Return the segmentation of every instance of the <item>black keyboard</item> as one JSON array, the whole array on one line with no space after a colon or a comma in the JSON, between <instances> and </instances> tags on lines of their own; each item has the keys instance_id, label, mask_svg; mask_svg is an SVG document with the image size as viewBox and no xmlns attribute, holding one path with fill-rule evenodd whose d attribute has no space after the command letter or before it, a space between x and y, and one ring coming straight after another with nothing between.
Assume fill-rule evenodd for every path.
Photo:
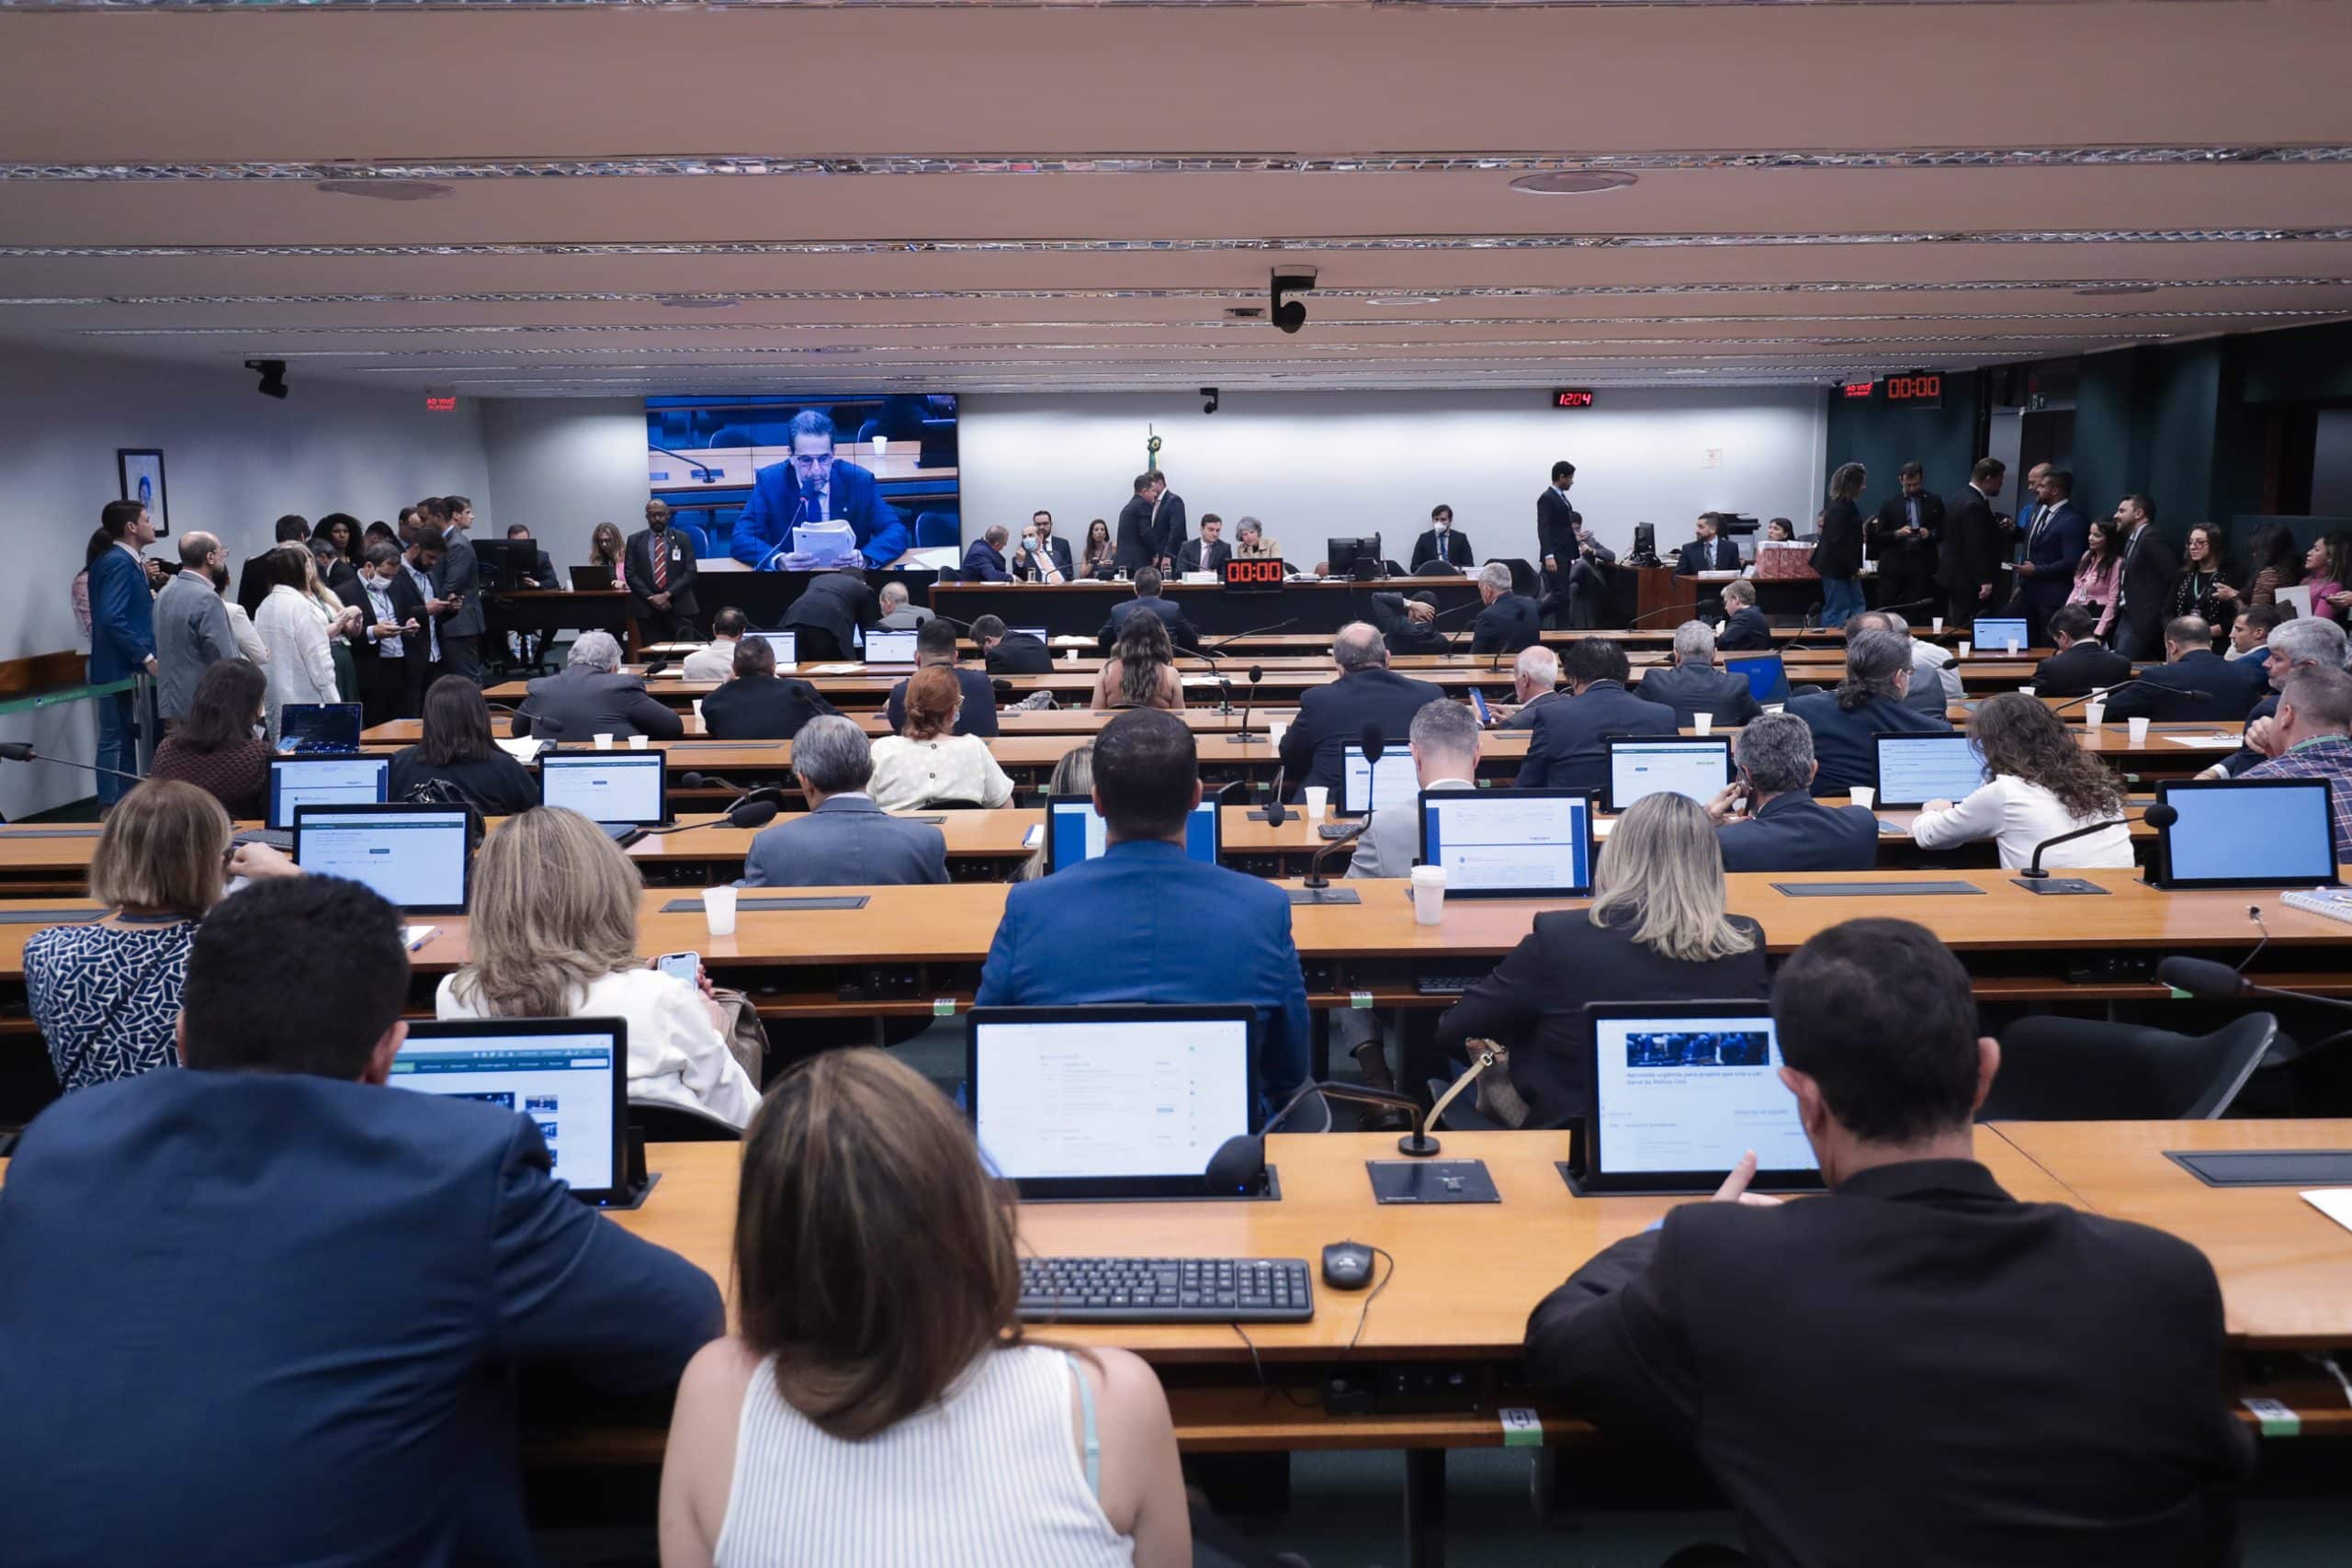
<instances>
[{"instance_id":1,"label":"black keyboard","mask_svg":"<svg viewBox=\"0 0 2352 1568\"><path fill-rule=\"evenodd\" d=\"M1416 977L1416 990L1423 996L1464 994L1474 985L1487 976L1485 971L1475 973L1447 974L1424 974Z\"/></svg>"},{"instance_id":2,"label":"black keyboard","mask_svg":"<svg viewBox=\"0 0 2352 1568\"><path fill-rule=\"evenodd\" d=\"M292 830L263 828L238 830L232 837L232 844L257 843L288 853L294 849Z\"/></svg>"},{"instance_id":3,"label":"black keyboard","mask_svg":"<svg viewBox=\"0 0 2352 1568\"><path fill-rule=\"evenodd\" d=\"M1296 1258L1022 1258L1022 1286L1018 1314L1025 1321L1085 1322L1305 1322L1315 1315L1308 1264Z\"/></svg>"}]
</instances>

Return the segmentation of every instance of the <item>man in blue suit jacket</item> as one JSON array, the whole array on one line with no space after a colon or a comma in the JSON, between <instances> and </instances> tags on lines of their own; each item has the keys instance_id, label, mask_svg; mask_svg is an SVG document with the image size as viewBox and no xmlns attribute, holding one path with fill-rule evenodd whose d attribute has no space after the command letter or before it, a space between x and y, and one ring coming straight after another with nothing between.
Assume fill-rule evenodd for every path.
<instances>
[{"instance_id":1,"label":"man in blue suit jacket","mask_svg":"<svg viewBox=\"0 0 2352 1568\"><path fill-rule=\"evenodd\" d=\"M1818 768L1808 727L1802 718L1786 713L1760 715L1747 723L1733 746L1740 778L1710 806L1726 872L1855 871L1874 868L1880 831L1872 811L1858 806L1832 806L1815 801L1808 791ZM1749 799L1747 818L1734 817L1730 807L1743 794Z\"/></svg>"},{"instance_id":2,"label":"man in blue suit jacket","mask_svg":"<svg viewBox=\"0 0 2352 1568\"><path fill-rule=\"evenodd\" d=\"M97 684L158 672L153 621L153 604L141 552L155 537L152 517L141 502L126 500L107 503L102 512L102 528L116 541L89 569L87 583L92 622L92 649L88 662L89 680ZM97 698L97 767L137 773L134 726L137 708L134 693L126 691ZM100 772L96 782L101 807L110 806L131 787L130 781Z\"/></svg>"},{"instance_id":3,"label":"man in blue suit jacket","mask_svg":"<svg viewBox=\"0 0 2352 1568\"><path fill-rule=\"evenodd\" d=\"M1785 712L1802 719L1811 731L1819 765L1811 791L1816 796L1846 794L1858 784L1875 788L1878 781L1875 739L1881 734L1950 735L1954 728L1944 716L1910 705L1907 697L1915 667L1909 636L1875 628L1848 637L1846 682L1835 691L1812 693L1790 699Z\"/></svg>"},{"instance_id":4,"label":"man in blue suit jacket","mask_svg":"<svg viewBox=\"0 0 2352 1568\"><path fill-rule=\"evenodd\" d=\"M1586 637L1569 646L1562 660L1564 674L1574 694L1570 700L1544 705L1532 725L1529 748L1516 779L1516 786L1605 790L1608 781L1605 738L1609 736L1673 736L1679 728L1673 708L1637 697L1626 690L1631 663L1620 645L1608 637Z\"/></svg>"},{"instance_id":5,"label":"man in blue suit jacket","mask_svg":"<svg viewBox=\"0 0 2352 1568\"><path fill-rule=\"evenodd\" d=\"M2018 566L2017 587L2007 613L2027 618L2030 646L2047 646L2047 617L2066 602L2078 563L2087 546L2088 518L2071 498L2073 477L2070 471L2049 469L2043 473L2034 508L2021 525L2022 558Z\"/></svg>"},{"instance_id":6,"label":"man in blue suit jacket","mask_svg":"<svg viewBox=\"0 0 2352 1568\"><path fill-rule=\"evenodd\" d=\"M2211 627L2200 616L2186 615L2168 621L2163 633L2167 662L2140 668L2136 682L2111 691L2105 708L2109 720L2142 716L2162 721L2210 721L2227 724L2243 723L2268 688L2267 666L2229 660L2211 652Z\"/></svg>"},{"instance_id":7,"label":"man in blue suit jacket","mask_svg":"<svg viewBox=\"0 0 2352 1568\"><path fill-rule=\"evenodd\" d=\"M193 939L178 1028L186 1070L164 1069L74 1093L28 1128L0 1194L0 1505L11 1568L73 1563L293 1564L363 1568L535 1561L518 1483L514 1384L519 1368L547 1364L619 1395L662 1394L726 1321L710 1277L585 1208L555 1176L537 1122L506 1107L389 1087L411 977L399 912L357 884L308 875L260 882L216 906ZM325 942L288 942L288 931L334 932Z\"/></svg>"},{"instance_id":8,"label":"man in blue suit jacket","mask_svg":"<svg viewBox=\"0 0 2352 1568\"><path fill-rule=\"evenodd\" d=\"M1000 582L1012 581L1004 551L1009 536L1009 531L1001 525L989 526L981 538L972 541L966 551L960 570L963 581Z\"/></svg>"},{"instance_id":9,"label":"man in blue suit jacket","mask_svg":"<svg viewBox=\"0 0 2352 1568\"><path fill-rule=\"evenodd\" d=\"M1283 890L1263 880L1188 859L1184 845L1187 820L1201 796L1194 737L1180 719L1160 710L1136 709L1118 714L1098 733L1094 751L1093 802L1105 822L1107 847L1100 857L1012 887L979 982L975 1006L1063 1006L1094 1004L1249 1004L1256 1009L1252 1079L1256 1123L1308 1079L1309 1021L1303 976L1291 932L1290 905Z\"/></svg>"},{"instance_id":10,"label":"man in blue suit jacket","mask_svg":"<svg viewBox=\"0 0 2352 1568\"><path fill-rule=\"evenodd\" d=\"M873 772L869 741L856 722L838 715L810 719L793 739L792 767L811 807L808 812L788 817L757 833L749 850L742 886L933 886L948 882L944 835L935 825L890 816L880 809L865 793Z\"/></svg>"},{"instance_id":11,"label":"man in blue suit jacket","mask_svg":"<svg viewBox=\"0 0 2352 1568\"><path fill-rule=\"evenodd\" d=\"M1330 788L1336 800L1342 784L1345 748L1361 742L1366 728L1376 730L1385 747L1397 750L1407 742L1412 718L1421 706L1444 695L1437 685L1396 674L1387 668L1388 653L1381 632L1370 623L1359 622L1343 626L1334 638L1332 658L1340 673L1337 680L1304 692L1296 716L1284 732L1279 757L1294 795L1310 785Z\"/></svg>"},{"instance_id":12,"label":"man in blue suit jacket","mask_svg":"<svg viewBox=\"0 0 2352 1568\"><path fill-rule=\"evenodd\" d=\"M807 409L796 415L787 426L792 455L787 461L757 470L752 495L738 518L731 536L730 553L737 559L762 570L795 569L812 562L792 556L792 529L797 525L841 519L851 524L856 552L867 565L886 566L908 550L910 541L904 520L880 495L875 477L867 468L834 458L835 430L831 418L820 410Z\"/></svg>"}]
</instances>

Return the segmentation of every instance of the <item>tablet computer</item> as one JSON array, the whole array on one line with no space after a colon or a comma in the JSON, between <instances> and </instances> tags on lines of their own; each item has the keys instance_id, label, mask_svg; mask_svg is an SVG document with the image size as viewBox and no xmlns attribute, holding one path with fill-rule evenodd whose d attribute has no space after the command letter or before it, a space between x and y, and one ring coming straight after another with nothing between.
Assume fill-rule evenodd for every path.
<instances>
[{"instance_id":1,"label":"tablet computer","mask_svg":"<svg viewBox=\"0 0 2352 1568\"><path fill-rule=\"evenodd\" d=\"M1782 1061L1769 1005L1759 999L1589 1004L1589 1108L1577 1131L1568 1179L1580 1194L1702 1194L1716 1190L1747 1150L1759 1160L1752 1190L1800 1191L1822 1189L1817 1158L1803 1129L1796 1099L1779 1076Z\"/></svg>"}]
</instances>

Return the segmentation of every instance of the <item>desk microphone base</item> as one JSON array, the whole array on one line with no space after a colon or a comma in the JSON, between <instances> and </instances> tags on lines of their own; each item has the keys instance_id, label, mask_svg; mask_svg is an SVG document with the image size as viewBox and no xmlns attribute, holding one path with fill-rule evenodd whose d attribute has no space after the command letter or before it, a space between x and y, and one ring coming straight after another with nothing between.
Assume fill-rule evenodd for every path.
<instances>
[{"instance_id":1,"label":"desk microphone base","mask_svg":"<svg viewBox=\"0 0 2352 1568\"><path fill-rule=\"evenodd\" d=\"M1361 898L1358 890L1335 886L1318 888L1296 888L1288 890L1289 901L1295 905L1326 905L1360 904Z\"/></svg>"},{"instance_id":2,"label":"desk microphone base","mask_svg":"<svg viewBox=\"0 0 2352 1568\"><path fill-rule=\"evenodd\" d=\"M1376 1201L1380 1204L1419 1204L1499 1203L1499 1194L1483 1161L1405 1158L1365 1162Z\"/></svg>"},{"instance_id":3,"label":"desk microphone base","mask_svg":"<svg viewBox=\"0 0 2352 1568\"><path fill-rule=\"evenodd\" d=\"M2050 876L2046 875L2040 878L2018 877L2011 879L2013 885L2037 896L2108 896L2109 890L2085 879Z\"/></svg>"}]
</instances>

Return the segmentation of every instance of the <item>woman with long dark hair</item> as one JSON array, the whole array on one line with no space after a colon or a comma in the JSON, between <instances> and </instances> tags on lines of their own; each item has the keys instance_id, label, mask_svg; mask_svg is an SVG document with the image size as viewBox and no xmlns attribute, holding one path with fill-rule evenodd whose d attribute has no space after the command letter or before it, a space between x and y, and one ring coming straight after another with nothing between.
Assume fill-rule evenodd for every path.
<instances>
[{"instance_id":1,"label":"woman with long dark hair","mask_svg":"<svg viewBox=\"0 0 2352 1568\"><path fill-rule=\"evenodd\" d=\"M2095 518L2089 523L2086 546L2078 562L2071 591L2065 603L2085 604L2098 616L2094 634L2104 639L2115 616L2123 556L2112 519Z\"/></svg>"},{"instance_id":2,"label":"woman with long dark hair","mask_svg":"<svg viewBox=\"0 0 2352 1568\"><path fill-rule=\"evenodd\" d=\"M1131 614L1123 625L1112 657L1104 661L1090 701L1094 711L1151 706L1178 712L1185 706L1180 678L1174 665L1175 650L1165 622L1155 614Z\"/></svg>"},{"instance_id":3,"label":"woman with long dark hair","mask_svg":"<svg viewBox=\"0 0 2352 1568\"><path fill-rule=\"evenodd\" d=\"M1984 783L1962 801L1938 800L1928 803L1913 824L1913 839L1920 847L1936 850L1995 838L2004 868L2030 865L2036 847L2062 834L2102 821L2115 823L2109 829L2044 849L2041 863L2046 868L2128 867L2134 863L2121 788L2104 762L2080 747L2064 723L2037 697L2009 692L1988 698L1971 716L1967 731L1984 758Z\"/></svg>"},{"instance_id":4,"label":"woman with long dark hair","mask_svg":"<svg viewBox=\"0 0 2352 1568\"><path fill-rule=\"evenodd\" d=\"M480 686L464 677L447 674L435 682L424 698L420 741L392 756L387 790L393 800L407 800L426 784L436 784L490 816L514 815L538 805L538 789L531 773L497 746L492 731L488 705Z\"/></svg>"},{"instance_id":5,"label":"woman with long dark hair","mask_svg":"<svg viewBox=\"0 0 2352 1568\"><path fill-rule=\"evenodd\" d=\"M1081 576L1092 576L1098 570L1113 569L1115 559L1115 547L1107 520L1098 518L1091 521L1078 570Z\"/></svg>"},{"instance_id":6,"label":"woman with long dark hair","mask_svg":"<svg viewBox=\"0 0 2352 1568\"><path fill-rule=\"evenodd\" d=\"M268 683L259 669L239 660L223 660L209 665L199 678L187 712L158 748L148 773L151 779L170 779L192 784L215 797L232 818L259 819L266 810L269 748L261 735Z\"/></svg>"},{"instance_id":7,"label":"woman with long dark hair","mask_svg":"<svg viewBox=\"0 0 2352 1568\"><path fill-rule=\"evenodd\" d=\"M2298 585L2303 579L2303 551L2297 546L2291 527L2276 522L2258 525L2249 535L2247 547L2248 597L2255 605L2274 604L2278 587Z\"/></svg>"},{"instance_id":8,"label":"woman with long dark hair","mask_svg":"<svg viewBox=\"0 0 2352 1568\"><path fill-rule=\"evenodd\" d=\"M2189 528L2183 546L2184 565L2171 584L2166 600L2165 619L2193 615L2207 620L2217 639L2225 637L2240 609L2240 588L2237 571L2226 562L2222 530L2211 523L2199 523Z\"/></svg>"}]
</instances>

